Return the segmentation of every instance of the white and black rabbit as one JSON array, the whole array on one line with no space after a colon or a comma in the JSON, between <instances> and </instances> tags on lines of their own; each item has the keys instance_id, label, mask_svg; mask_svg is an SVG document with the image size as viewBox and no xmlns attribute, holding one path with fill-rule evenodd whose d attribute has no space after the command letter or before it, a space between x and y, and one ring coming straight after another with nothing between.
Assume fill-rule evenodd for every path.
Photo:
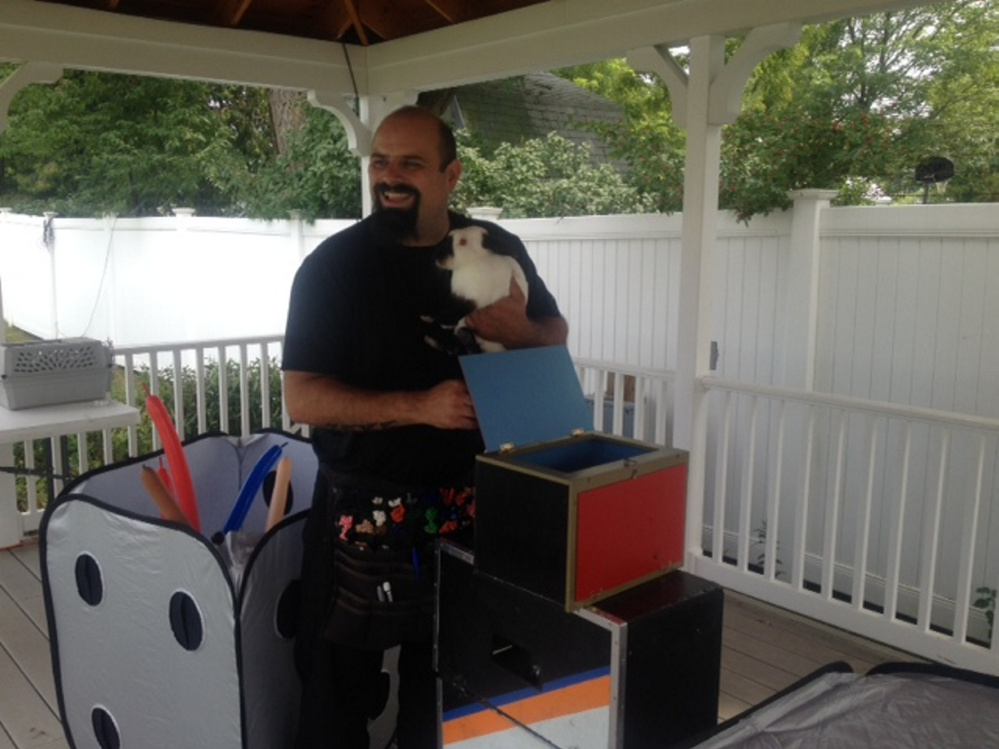
<instances>
[{"instance_id":1,"label":"white and black rabbit","mask_svg":"<svg viewBox=\"0 0 999 749\"><path fill-rule=\"evenodd\" d=\"M465 324L465 317L475 309L487 306L509 295L511 281L515 281L527 299L528 285L524 271L515 258L487 244L488 231L480 226L470 226L465 228L453 230L449 235L450 240L437 257L437 266L451 272L450 287L451 297L447 309L424 319L440 324L439 335L427 335L427 343L450 353L498 352L504 350L502 344L484 339L472 333Z\"/></svg>"}]
</instances>

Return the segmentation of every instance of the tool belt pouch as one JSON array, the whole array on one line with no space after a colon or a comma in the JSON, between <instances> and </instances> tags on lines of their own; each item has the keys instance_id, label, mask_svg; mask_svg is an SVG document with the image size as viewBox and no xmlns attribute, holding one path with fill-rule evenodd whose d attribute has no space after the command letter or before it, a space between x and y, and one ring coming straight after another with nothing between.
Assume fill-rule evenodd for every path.
<instances>
[{"instance_id":1,"label":"tool belt pouch","mask_svg":"<svg viewBox=\"0 0 999 749\"><path fill-rule=\"evenodd\" d=\"M429 641L432 634L434 605L432 580L420 575L414 566L412 549L374 549L337 540L334 544L334 592L325 629L326 639L361 649L384 650L408 641Z\"/></svg>"}]
</instances>

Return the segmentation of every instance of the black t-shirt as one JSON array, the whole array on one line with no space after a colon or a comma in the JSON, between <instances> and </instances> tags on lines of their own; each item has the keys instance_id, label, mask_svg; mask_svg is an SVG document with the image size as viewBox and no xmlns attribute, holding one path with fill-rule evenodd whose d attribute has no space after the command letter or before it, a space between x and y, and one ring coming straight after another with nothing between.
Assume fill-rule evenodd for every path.
<instances>
[{"instance_id":1,"label":"black t-shirt","mask_svg":"<svg viewBox=\"0 0 999 749\"><path fill-rule=\"evenodd\" d=\"M283 352L283 369L327 374L350 385L369 390L425 390L447 379L461 379L462 375L458 358L426 344L427 324L422 317L440 309L449 294L449 274L434 263L438 247L417 248L402 245L387 238L371 217L326 239L303 261L293 285ZM383 479L415 487L445 486L465 479L483 445L478 431L446 430L420 425L368 431L313 430L314 445L319 459L336 472ZM528 315L533 319L559 315L558 306L538 275L520 240L496 225L473 221L452 213L452 228L474 223L486 227L492 239L515 253L529 280Z\"/></svg>"}]
</instances>

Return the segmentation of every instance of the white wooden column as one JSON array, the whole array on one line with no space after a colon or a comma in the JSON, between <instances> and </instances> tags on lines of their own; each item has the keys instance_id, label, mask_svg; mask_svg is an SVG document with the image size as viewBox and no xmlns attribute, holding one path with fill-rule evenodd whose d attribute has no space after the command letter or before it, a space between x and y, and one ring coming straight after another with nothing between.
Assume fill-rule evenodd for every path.
<instances>
[{"instance_id":1,"label":"white wooden column","mask_svg":"<svg viewBox=\"0 0 999 749\"><path fill-rule=\"evenodd\" d=\"M770 53L796 44L801 32L801 24L778 24L752 30L731 60L725 61L725 37L704 35L690 42L689 73L682 70L666 49L657 47L641 49L629 54L629 62L638 69L658 73L669 88L672 101L682 101L684 106L673 108L679 125L687 130L681 250L680 313L677 348L677 372L673 419L673 446L689 451L686 542L689 566L693 569L700 554L703 518L707 435L706 393L698 381L710 373L715 249L716 244L722 125L732 122L741 110L741 95L752 71Z\"/></svg>"},{"instance_id":2,"label":"white wooden column","mask_svg":"<svg viewBox=\"0 0 999 749\"><path fill-rule=\"evenodd\" d=\"M721 36L694 38L690 48L690 70L687 95L687 131L681 249L681 278L679 308L678 361L673 445L690 451L692 444L693 421L702 394L696 385L697 378L709 373L712 290L717 223L720 166L721 124L712 122L710 116L711 85L723 69L725 41Z\"/></svg>"},{"instance_id":3,"label":"white wooden column","mask_svg":"<svg viewBox=\"0 0 999 749\"><path fill-rule=\"evenodd\" d=\"M687 135L682 227L677 372L674 408L673 445L689 451L686 536L687 566L692 569L700 555L704 505L707 432L707 409L703 407L706 394L698 384L698 379L709 373L711 327L720 166L721 125L710 121L710 98L711 84L723 70L725 42L723 37L711 36L692 40L687 103Z\"/></svg>"}]
</instances>

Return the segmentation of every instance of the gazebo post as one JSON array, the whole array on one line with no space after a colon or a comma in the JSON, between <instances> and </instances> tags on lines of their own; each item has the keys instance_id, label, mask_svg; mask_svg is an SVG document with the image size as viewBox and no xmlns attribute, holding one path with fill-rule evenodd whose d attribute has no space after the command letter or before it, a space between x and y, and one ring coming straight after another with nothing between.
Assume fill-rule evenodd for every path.
<instances>
[{"instance_id":1,"label":"gazebo post","mask_svg":"<svg viewBox=\"0 0 999 749\"><path fill-rule=\"evenodd\" d=\"M684 72L666 48L659 46L637 50L628 57L632 65L659 74L669 88L678 124L687 130L681 250L680 312L672 445L690 451L687 511L687 548L691 565L701 547L701 529L703 521L707 427L706 392L696 383L711 372L711 340L715 247L716 243L722 127L738 117L743 89L756 65L772 52L794 45L800 36L801 24L785 23L753 29L731 61L725 62L725 36L714 35L691 39L689 73Z\"/></svg>"}]
</instances>

